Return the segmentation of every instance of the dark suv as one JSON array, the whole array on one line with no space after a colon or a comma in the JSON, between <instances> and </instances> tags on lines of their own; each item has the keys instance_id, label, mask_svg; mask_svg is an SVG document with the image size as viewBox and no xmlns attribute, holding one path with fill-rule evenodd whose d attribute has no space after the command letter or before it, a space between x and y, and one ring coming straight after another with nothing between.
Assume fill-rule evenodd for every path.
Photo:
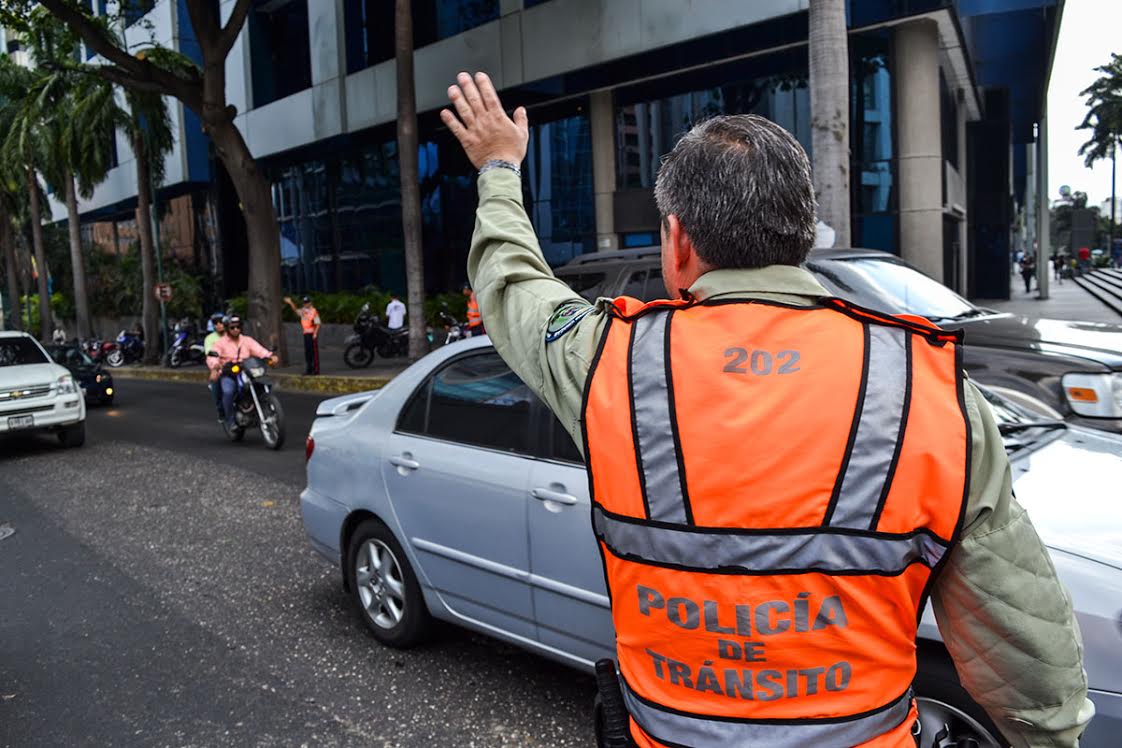
<instances>
[{"instance_id":1,"label":"dark suv","mask_svg":"<svg viewBox=\"0 0 1122 748\"><path fill-rule=\"evenodd\" d=\"M974 305L894 255L871 249L814 249L805 265L831 293L860 305L890 313L919 314L948 329L962 329L965 334L964 363L970 377L1047 416L1064 418L1094 428L1122 433L1122 325L1038 318L1003 313ZM585 298L631 296L644 300L666 297L661 277L659 247L585 254L555 272Z\"/></svg>"}]
</instances>

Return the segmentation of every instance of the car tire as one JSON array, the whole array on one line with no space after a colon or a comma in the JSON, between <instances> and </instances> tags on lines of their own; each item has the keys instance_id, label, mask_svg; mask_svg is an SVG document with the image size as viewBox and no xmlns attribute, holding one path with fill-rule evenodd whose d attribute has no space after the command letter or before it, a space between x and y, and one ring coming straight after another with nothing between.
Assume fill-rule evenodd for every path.
<instances>
[{"instance_id":1,"label":"car tire","mask_svg":"<svg viewBox=\"0 0 1122 748\"><path fill-rule=\"evenodd\" d=\"M346 572L348 585L355 611L374 638L384 645L400 649L411 648L424 640L431 626L432 620L415 574L401 546L390 530L382 522L369 518L357 526L348 544Z\"/></svg>"},{"instance_id":2,"label":"car tire","mask_svg":"<svg viewBox=\"0 0 1122 748\"><path fill-rule=\"evenodd\" d=\"M984 711L963 688L951 660L941 648L921 646L917 654L918 667L914 688L922 726L919 738L919 748L947 745L975 745L979 748L1007 748L1009 744Z\"/></svg>"},{"instance_id":3,"label":"car tire","mask_svg":"<svg viewBox=\"0 0 1122 748\"><path fill-rule=\"evenodd\" d=\"M61 445L68 448L74 448L83 447L85 440L85 427L84 420L74 425L63 427L58 434L58 438Z\"/></svg>"}]
</instances>

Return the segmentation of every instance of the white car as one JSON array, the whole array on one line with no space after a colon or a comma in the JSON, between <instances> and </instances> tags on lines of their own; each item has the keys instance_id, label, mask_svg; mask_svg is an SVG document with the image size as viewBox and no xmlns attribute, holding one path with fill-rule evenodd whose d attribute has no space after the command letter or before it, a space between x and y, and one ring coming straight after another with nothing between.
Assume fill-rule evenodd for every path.
<instances>
[{"instance_id":1,"label":"white car","mask_svg":"<svg viewBox=\"0 0 1122 748\"><path fill-rule=\"evenodd\" d=\"M63 446L78 447L84 443L86 407L78 385L66 368L53 362L41 345L30 335L20 332L0 332L0 435L16 431L48 431L56 433Z\"/></svg>"}]
</instances>

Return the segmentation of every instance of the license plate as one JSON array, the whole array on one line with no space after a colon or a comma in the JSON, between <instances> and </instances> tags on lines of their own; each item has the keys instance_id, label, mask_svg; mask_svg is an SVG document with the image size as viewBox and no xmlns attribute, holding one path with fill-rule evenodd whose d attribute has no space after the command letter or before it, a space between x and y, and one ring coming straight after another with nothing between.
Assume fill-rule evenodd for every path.
<instances>
[{"instance_id":1,"label":"license plate","mask_svg":"<svg viewBox=\"0 0 1122 748\"><path fill-rule=\"evenodd\" d=\"M8 429L18 429L29 428L34 425L34 416L30 415L8 417Z\"/></svg>"}]
</instances>

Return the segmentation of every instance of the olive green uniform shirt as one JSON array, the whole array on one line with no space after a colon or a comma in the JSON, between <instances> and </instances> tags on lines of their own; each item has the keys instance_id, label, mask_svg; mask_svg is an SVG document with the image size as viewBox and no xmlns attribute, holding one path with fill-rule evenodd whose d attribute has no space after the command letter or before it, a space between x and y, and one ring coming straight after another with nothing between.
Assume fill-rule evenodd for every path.
<instances>
[{"instance_id":1,"label":"olive green uniform shirt","mask_svg":"<svg viewBox=\"0 0 1122 748\"><path fill-rule=\"evenodd\" d=\"M933 587L931 597L941 634L966 690L985 709L1014 747L1073 746L1094 712L1082 666L1082 644L1067 593L1057 580L1052 562L1023 508L1012 498L1010 466L1001 436L988 406L973 384L967 383L965 400L972 434L970 485L962 537ZM563 335L547 343L545 331L559 306L586 302L550 271L524 209L520 181L512 171L497 168L480 176L477 220L468 262L468 273L493 342L500 355L557 416L581 448L582 395L595 352L606 325L608 300L601 300ZM688 290L699 298L757 298L804 305L829 294L808 271L788 265L748 270L724 269L706 273Z\"/></svg>"}]
</instances>

